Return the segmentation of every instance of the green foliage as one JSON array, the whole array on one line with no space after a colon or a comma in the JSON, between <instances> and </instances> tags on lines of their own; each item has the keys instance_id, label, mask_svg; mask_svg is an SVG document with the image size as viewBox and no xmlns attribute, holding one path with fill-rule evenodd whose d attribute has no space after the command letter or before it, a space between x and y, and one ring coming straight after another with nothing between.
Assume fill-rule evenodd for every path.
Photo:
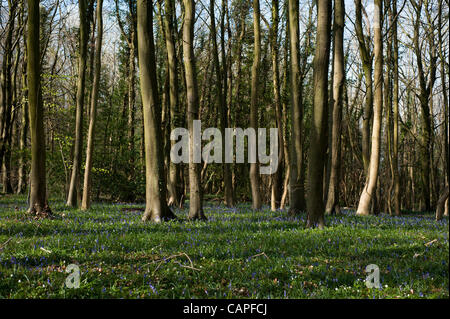
<instances>
[{"instance_id":1,"label":"green foliage","mask_svg":"<svg viewBox=\"0 0 450 319\"><path fill-rule=\"evenodd\" d=\"M195 298L431 298L449 298L449 263L448 218L436 223L431 215L412 214L401 217L380 216L360 217L348 212L327 218L328 226L324 231L306 229L304 216L289 219L284 211L272 213L266 208L261 211L252 211L248 205L241 205L234 209L228 209L221 206L205 206L208 222L185 222L186 210L176 211L182 222L170 222L159 225L140 222L142 212L126 210L124 205L94 204L90 211L84 212L64 207L63 202L50 201L56 216L55 220L32 220L24 214L26 205L23 197L9 196L0 200L0 298L7 298ZM81 286L78 290L64 288L65 268L70 263L79 264L81 272ZM365 266L375 264L380 267L382 289L370 289L365 286Z\"/></svg>"}]
</instances>

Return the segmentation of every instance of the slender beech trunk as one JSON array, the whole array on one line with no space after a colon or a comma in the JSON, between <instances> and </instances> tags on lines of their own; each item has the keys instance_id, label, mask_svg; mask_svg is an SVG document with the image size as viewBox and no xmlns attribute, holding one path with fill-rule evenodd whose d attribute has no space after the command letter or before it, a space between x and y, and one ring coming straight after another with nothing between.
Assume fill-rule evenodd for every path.
<instances>
[{"instance_id":1,"label":"slender beech trunk","mask_svg":"<svg viewBox=\"0 0 450 319\"><path fill-rule=\"evenodd\" d=\"M283 177L281 168L284 158L284 145L282 125L281 114L281 100L280 89L279 68L278 53L279 55L278 44L278 33L277 35L279 24L279 0L272 0L272 17L271 40L272 69L273 75L273 88L275 111L275 120L278 131L279 147L278 154L278 166L276 171L272 176L271 199L271 210L274 211L280 206L282 193L282 187Z\"/></svg>"},{"instance_id":2,"label":"slender beech trunk","mask_svg":"<svg viewBox=\"0 0 450 319\"><path fill-rule=\"evenodd\" d=\"M442 85L444 110L443 109L444 125L444 152L445 158L444 162L445 170L445 183L449 188L449 146L450 142L449 137L449 105L447 87L446 82L448 74L445 69L445 54L443 46L445 46L444 41L442 34L442 7L443 1L439 1L438 14L438 28L439 50L439 56L441 61L440 65L441 81ZM444 215L448 217L448 197L445 203Z\"/></svg>"},{"instance_id":3,"label":"slender beech trunk","mask_svg":"<svg viewBox=\"0 0 450 319\"><path fill-rule=\"evenodd\" d=\"M156 73L155 51L153 35L153 4L151 0L138 0L137 5L137 31L141 94L143 106L145 149L146 187L146 206L142 221L150 220L157 223L167 219L176 218L166 203L166 181L164 169L164 160L162 144L162 131L160 126L161 120L161 105L159 100Z\"/></svg>"},{"instance_id":4,"label":"slender beech trunk","mask_svg":"<svg viewBox=\"0 0 450 319\"><path fill-rule=\"evenodd\" d=\"M364 170L367 178L370 159L370 129L373 110L373 91L372 68L372 61L373 57L370 51L370 46L366 39L363 32L362 19L362 7L361 0L355 0L355 31L359 45L359 50L364 72L366 88L366 98L363 113L362 143L362 155Z\"/></svg>"},{"instance_id":5,"label":"slender beech trunk","mask_svg":"<svg viewBox=\"0 0 450 319\"><path fill-rule=\"evenodd\" d=\"M223 60L224 68L221 70L219 59L217 40L217 32L216 32L214 0L210 0L210 8L209 6L211 23L211 37L213 48L213 55L214 67L216 75L216 96L219 106L220 128L222 135L222 145L225 145L225 129L227 126L227 110L226 97L224 93L225 88L224 83L225 64L225 60ZM226 206L230 207L234 205L233 200L233 196L231 176L230 165L225 163L224 159L226 154L222 153L222 166L224 181L224 201Z\"/></svg>"},{"instance_id":6,"label":"slender beech trunk","mask_svg":"<svg viewBox=\"0 0 450 319\"><path fill-rule=\"evenodd\" d=\"M344 57L343 39L345 12L345 7L344 0L334 0L334 7L334 62L333 97L331 144L331 161L330 178L328 190L326 209L326 214L340 213L339 198L340 166L341 136L341 123L343 104L343 96L345 80Z\"/></svg>"},{"instance_id":7,"label":"slender beech trunk","mask_svg":"<svg viewBox=\"0 0 450 319\"><path fill-rule=\"evenodd\" d=\"M179 127L179 123L178 90L178 80L177 67L178 63L176 53L175 33L176 31L174 26L175 4L175 0L165 0L165 7L164 28L167 52L169 81L169 99L170 129L172 130ZM168 192L169 198L168 203L169 205L179 206L181 193L179 185L179 166L170 161L169 165L168 180ZM177 141L171 141L172 147Z\"/></svg>"},{"instance_id":8,"label":"slender beech trunk","mask_svg":"<svg viewBox=\"0 0 450 319\"><path fill-rule=\"evenodd\" d=\"M326 140L327 120L328 96L328 68L330 57L330 41L331 9L332 0L318 0L317 9L317 23L316 50L314 60L314 97L312 115L312 123L308 163L308 177L307 210L308 214L307 227L314 227L323 228L325 224L324 216L323 187L323 179L326 151L325 146Z\"/></svg>"},{"instance_id":9,"label":"slender beech trunk","mask_svg":"<svg viewBox=\"0 0 450 319\"><path fill-rule=\"evenodd\" d=\"M357 215L369 215L371 205L377 186L380 156L381 129L383 101L383 48L381 27L382 7L382 0L375 0L374 13L374 57L375 61L374 80L374 115L372 133L372 141L370 158L369 173L368 178L362 192L357 211Z\"/></svg>"},{"instance_id":10,"label":"slender beech trunk","mask_svg":"<svg viewBox=\"0 0 450 319\"><path fill-rule=\"evenodd\" d=\"M397 217L401 214L400 191L400 177L398 152L399 150L399 62L398 64L399 56L399 52L398 31L397 25L398 17L393 23L392 27L393 37L393 155L392 160L394 171L393 169L394 177L393 175L394 189L394 212ZM397 2L393 0L392 5L392 13L393 17L397 17Z\"/></svg>"},{"instance_id":11,"label":"slender beech trunk","mask_svg":"<svg viewBox=\"0 0 450 319\"><path fill-rule=\"evenodd\" d=\"M67 206L76 207L77 205L77 193L81 190L77 190L79 184L81 165L83 132L82 131L83 116L85 83L85 79L87 59L88 28L87 13L87 0L79 0L80 35L79 63L78 68L78 76L76 100L76 112L75 135L75 141L74 150L72 171L67 202Z\"/></svg>"},{"instance_id":12,"label":"slender beech trunk","mask_svg":"<svg viewBox=\"0 0 450 319\"><path fill-rule=\"evenodd\" d=\"M194 53L194 34L195 12L195 4L194 0L184 0L185 18L183 29L183 47L184 63L186 82L187 112L188 129L190 137L189 142L189 185L190 191L189 214L188 219L207 219L203 212L202 201L202 193L200 171L201 167L201 163L194 162L195 153L194 149L201 146L195 145L194 126L194 121L199 119L198 107L199 109L198 86L196 76L196 63Z\"/></svg>"},{"instance_id":13,"label":"slender beech trunk","mask_svg":"<svg viewBox=\"0 0 450 319\"><path fill-rule=\"evenodd\" d=\"M3 192L7 193L11 193L12 191L11 185L9 180L10 172L11 146L12 117L13 103L13 78L12 74L13 42L13 36L15 28L16 11L18 3L19 2L8 0L9 15L5 34L4 54L2 60L2 69L0 73L0 86L2 90L0 97L1 97L0 106L0 171L3 171L2 177L3 181Z\"/></svg>"},{"instance_id":14,"label":"slender beech trunk","mask_svg":"<svg viewBox=\"0 0 450 319\"><path fill-rule=\"evenodd\" d=\"M42 98L41 94L40 77L41 68L40 63L40 32L39 1L28 0L28 19L27 42L27 67L28 95L30 124L31 146L31 176L30 203L29 212L39 214L49 211L46 193L46 154L45 139Z\"/></svg>"},{"instance_id":15,"label":"slender beech trunk","mask_svg":"<svg viewBox=\"0 0 450 319\"><path fill-rule=\"evenodd\" d=\"M303 152L302 135L303 119L302 90L300 87L300 73L299 34L299 5L298 0L289 0L289 28L290 50L290 71L291 93L291 111L292 125L291 142L290 167L289 190L289 201L290 203L289 214L294 215L306 210L305 193L303 175Z\"/></svg>"},{"instance_id":16,"label":"slender beech trunk","mask_svg":"<svg viewBox=\"0 0 450 319\"><path fill-rule=\"evenodd\" d=\"M27 136L29 128L29 114L28 99L27 76L27 71L26 73L27 65L27 54L26 50L27 46L26 37L24 37L25 42L24 46L25 50L24 58L22 62L23 69L22 74L22 84L23 88L22 107L22 124L20 134L19 148L20 148L19 166L18 173L18 179L17 194L24 194L26 189L27 183L26 155L27 143Z\"/></svg>"},{"instance_id":17,"label":"slender beech trunk","mask_svg":"<svg viewBox=\"0 0 450 319\"><path fill-rule=\"evenodd\" d=\"M91 102L89 116L89 125L87 145L86 156L86 161L84 175L83 195L81 209L86 210L90 208L91 188L91 176L94 146L94 139L95 129L98 98L101 63L101 51L103 32L103 25L102 12L103 0L97 0L97 37L95 45L94 77L93 82L91 96Z\"/></svg>"},{"instance_id":18,"label":"slender beech trunk","mask_svg":"<svg viewBox=\"0 0 450 319\"><path fill-rule=\"evenodd\" d=\"M251 90L250 122L250 127L257 131L258 127L258 95L259 75L261 59L260 18L260 5L259 0L253 0L253 15L254 37L254 46L252 71ZM262 207L260 186L259 165L257 158L255 163L250 163L250 180L252 196L252 209L258 210ZM258 146L255 145L256 154L258 154Z\"/></svg>"}]
</instances>

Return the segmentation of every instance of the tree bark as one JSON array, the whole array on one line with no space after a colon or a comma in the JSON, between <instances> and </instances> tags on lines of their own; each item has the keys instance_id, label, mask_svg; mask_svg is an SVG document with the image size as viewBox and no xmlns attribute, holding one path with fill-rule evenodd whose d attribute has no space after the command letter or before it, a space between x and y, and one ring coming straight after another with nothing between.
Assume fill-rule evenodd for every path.
<instances>
[{"instance_id":1,"label":"tree bark","mask_svg":"<svg viewBox=\"0 0 450 319\"><path fill-rule=\"evenodd\" d=\"M40 30L39 1L28 0L28 17L27 50L27 65L28 95L30 124L31 146L31 152L30 201L29 212L39 215L50 211L48 206L46 192L46 156L45 137L43 117L43 110L40 81L40 74L41 70L40 61Z\"/></svg>"},{"instance_id":2,"label":"tree bark","mask_svg":"<svg viewBox=\"0 0 450 319\"><path fill-rule=\"evenodd\" d=\"M178 80L177 67L178 63L176 53L174 18L175 10L175 0L165 0L165 9L164 28L167 52L169 81L169 100L170 108L169 112L170 116L170 129L173 130L179 126L178 93ZM168 182L168 192L169 198L168 203L169 205L179 206L181 193L180 191L178 175L179 175L179 166L170 161L169 165ZM171 141L171 147L175 144L176 141Z\"/></svg>"},{"instance_id":3,"label":"tree bark","mask_svg":"<svg viewBox=\"0 0 450 319\"><path fill-rule=\"evenodd\" d=\"M331 15L331 0L318 0L317 5L317 23L316 50L314 60L314 95L312 115L312 123L308 163L308 181L307 204L308 219L307 220L307 227L317 227L321 229L325 226L324 213L325 209L323 199L323 179L326 150L327 111L328 105L328 68L330 56L330 37Z\"/></svg>"},{"instance_id":4,"label":"tree bark","mask_svg":"<svg viewBox=\"0 0 450 319\"><path fill-rule=\"evenodd\" d=\"M201 164L194 162L194 121L199 119L198 106L199 108L198 91L198 86L196 76L196 63L194 53L194 34L195 12L195 4L194 0L184 0L185 18L183 29L183 47L184 63L186 82L187 112L188 129L190 137L189 142L189 186L190 192L189 213L188 218L191 220L199 219L203 220L207 218L204 214L202 204L202 193L200 172Z\"/></svg>"},{"instance_id":5,"label":"tree bark","mask_svg":"<svg viewBox=\"0 0 450 319\"><path fill-rule=\"evenodd\" d=\"M160 126L161 120L161 107L158 94L158 89L156 75L156 70L155 51L153 35L153 4L151 0L138 0L137 5L137 25L138 47L141 93L143 106L144 128L145 150L146 186L146 206L142 221L150 220L154 222L159 223L164 220L176 218L168 206L166 200L166 181L164 169L164 159L162 145L162 134Z\"/></svg>"},{"instance_id":6,"label":"tree bark","mask_svg":"<svg viewBox=\"0 0 450 319\"><path fill-rule=\"evenodd\" d=\"M381 26L382 8L382 0L375 0L374 13L374 57L375 61L374 84L374 113L372 133L372 142L368 175L365 185L361 194L357 211L357 215L369 215L372 202L377 186L378 175L380 155L381 129L383 101L383 50Z\"/></svg>"},{"instance_id":7,"label":"tree bark","mask_svg":"<svg viewBox=\"0 0 450 319\"><path fill-rule=\"evenodd\" d=\"M101 52L103 33L103 25L102 12L103 0L97 0L97 37L95 45L95 55L94 76L91 95L91 101L89 119L89 125L87 145L86 156L86 161L84 175L83 195L81 209L86 210L90 208L91 176L94 147L94 139L97 109L99 88L100 73L101 67Z\"/></svg>"},{"instance_id":8,"label":"tree bark","mask_svg":"<svg viewBox=\"0 0 450 319\"><path fill-rule=\"evenodd\" d=\"M227 118L227 110L226 97L224 93L225 86L223 86L224 82L224 75L221 69L219 58L218 47L216 37L217 37L214 8L214 0L210 0L210 8L209 6L211 23L211 37L213 48L213 53L214 67L216 75L216 96L219 106L220 128L222 136L222 145L225 145L225 129L228 123ZM224 202L226 206L230 207L234 205L233 196L231 176L230 165L225 163L225 155L222 151L222 167L224 182ZM225 60L223 60L224 67L223 69L225 72Z\"/></svg>"},{"instance_id":9,"label":"tree bark","mask_svg":"<svg viewBox=\"0 0 450 319\"><path fill-rule=\"evenodd\" d=\"M291 98L291 114L292 122L291 143L290 166L289 189L289 214L295 215L306 210L303 167L303 150L302 137L303 119L302 90L300 87L300 69L299 65L300 61L299 46L299 5L298 0L289 0L289 28L290 50L290 66Z\"/></svg>"},{"instance_id":10,"label":"tree bark","mask_svg":"<svg viewBox=\"0 0 450 319\"><path fill-rule=\"evenodd\" d=\"M250 127L258 131L258 94L259 76L261 56L260 21L260 5L259 0L253 0L253 15L254 37L254 46L252 70L251 93L250 120ZM259 166L258 159L256 159L255 163L250 163L250 180L252 196L252 209L258 210L262 207L261 198L260 185ZM258 146L255 145L256 154L258 154Z\"/></svg>"},{"instance_id":11,"label":"tree bark","mask_svg":"<svg viewBox=\"0 0 450 319\"><path fill-rule=\"evenodd\" d=\"M368 175L368 171L370 159L370 129L373 110L373 92L372 69L372 55L369 44L367 42L363 32L362 21L362 7L361 0L355 0L355 30L359 45L359 50L364 72L366 88L366 99L363 112L362 144L362 155L364 170L367 177Z\"/></svg>"},{"instance_id":12,"label":"tree bark","mask_svg":"<svg viewBox=\"0 0 450 319\"><path fill-rule=\"evenodd\" d=\"M80 35L80 39L78 74L76 101L75 140L72 171L67 202L67 206L76 207L77 205L77 193L81 190L77 190L79 183L81 167L82 147L83 131L82 133L83 116L85 84L85 79L87 59L88 28L87 13L87 0L79 0Z\"/></svg>"},{"instance_id":13,"label":"tree bark","mask_svg":"<svg viewBox=\"0 0 450 319\"><path fill-rule=\"evenodd\" d=\"M340 167L341 147L341 123L343 104L343 96L345 80L343 37L345 18L345 7L344 0L334 0L334 68L333 91L332 125L331 148L331 159L330 180L328 190L326 209L326 214L335 214L340 213L339 198Z\"/></svg>"},{"instance_id":14,"label":"tree bark","mask_svg":"<svg viewBox=\"0 0 450 319\"><path fill-rule=\"evenodd\" d=\"M444 192L438 201L437 205L436 214L436 219L437 221L441 220L444 214L445 207L447 200L448 202L449 194L449 187L447 186L444 191Z\"/></svg>"}]
</instances>

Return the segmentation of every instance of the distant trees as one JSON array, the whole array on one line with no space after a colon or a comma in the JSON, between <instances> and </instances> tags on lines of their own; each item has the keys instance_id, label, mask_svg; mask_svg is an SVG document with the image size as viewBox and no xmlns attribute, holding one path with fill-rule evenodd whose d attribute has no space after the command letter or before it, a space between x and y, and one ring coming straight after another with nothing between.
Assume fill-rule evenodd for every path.
<instances>
[{"instance_id":1,"label":"distant trees","mask_svg":"<svg viewBox=\"0 0 450 319\"><path fill-rule=\"evenodd\" d=\"M264 11L259 0L224 0L202 3L190 0L159 0L153 4L128 0L114 0L105 21L105 42L101 38L102 18L94 11L96 0L78 1L79 23L74 23L67 0L40 1L40 91L42 103L33 105L35 111L41 107L46 158L45 171L38 174L47 178L48 195L66 197L68 205L88 209L90 200L148 201L144 219L158 221L175 216L168 207L181 207L187 200L190 219L204 219L203 202L220 198L229 207L249 200L257 211L269 203L272 211L287 209L291 215L308 214L308 226L325 226L324 214L340 213L341 207L355 208L362 215L384 212L394 215L417 210L430 211L443 207L442 216L448 208L448 200L440 201L448 184L448 45L448 4L445 0L369 1L354 0L347 9L345 1L271 0ZM2 193L26 193L30 182L30 168L39 169L31 161L38 127L30 121L31 108L28 49L28 1L3 1L0 7L0 189ZM260 175L260 163L222 163L213 166L199 157L185 165L172 163L169 150L178 142L170 139L171 130L186 126L192 137L196 120L202 120L202 127L219 127L224 145L225 128L278 128L278 168L272 175ZM141 37L152 41L146 44L138 41L138 10L140 14Z\"/></svg>"}]
</instances>

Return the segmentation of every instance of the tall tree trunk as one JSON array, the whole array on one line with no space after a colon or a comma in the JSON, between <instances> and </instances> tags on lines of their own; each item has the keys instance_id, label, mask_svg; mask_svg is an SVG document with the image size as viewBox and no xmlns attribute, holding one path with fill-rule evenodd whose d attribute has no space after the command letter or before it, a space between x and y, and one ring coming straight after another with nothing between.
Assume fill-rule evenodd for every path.
<instances>
[{"instance_id":1,"label":"tall tree trunk","mask_svg":"<svg viewBox=\"0 0 450 319\"><path fill-rule=\"evenodd\" d=\"M305 193L303 175L303 152L302 135L303 119L302 90L300 87L300 74L299 33L299 5L298 0L289 0L289 27L290 49L290 71L291 93L291 107L292 127L291 142L290 167L289 190L289 201L290 203L289 214L294 215L306 210Z\"/></svg>"},{"instance_id":2,"label":"tall tree trunk","mask_svg":"<svg viewBox=\"0 0 450 319\"><path fill-rule=\"evenodd\" d=\"M382 122L383 94L383 50L381 26L382 8L382 0L375 0L374 11L374 57L375 61L374 80L374 113L372 133L372 142L370 158L369 173L367 180L361 195L357 211L357 215L369 215L372 202L377 186L378 175L380 156L381 128Z\"/></svg>"},{"instance_id":3,"label":"tall tree trunk","mask_svg":"<svg viewBox=\"0 0 450 319\"><path fill-rule=\"evenodd\" d=\"M445 44L442 34L442 18L443 14L442 9L443 0L439 1L438 14L438 28L439 50L439 56L441 61L440 66L441 81L442 85L444 110L443 109L444 125L444 154L445 158L444 162L445 180L445 184L449 187L449 146L450 142L449 137L449 105L448 94L446 82L448 74L445 69L445 60L446 62L445 52L443 47ZM445 203L445 211L444 215L448 215L448 198Z\"/></svg>"},{"instance_id":4,"label":"tall tree trunk","mask_svg":"<svg viewBox=\"0 0 450 319\"><path fill-rule=\"evenodd\" d=\"M363 33L362 20L362 7L361 0L355 0L355 30L359 45L359 50L364 72L366 87L366 99L363 112L362 144L362 155L364 170L367 178L370 159L370 129L373 110L373 92L372 69L372 54L370 51L370 47Z\"/></svg>"},{"instance_id":5,"label":"tall tree trunk","mask_svg":"<svg viewBox=\"0 0 450 319\"><path fill-rule=\"evenodd\" d=\"M142 221L150 220L157 223L161 222L162 220L176 218L166 203L166 181L164 169L164 160L162 144L162 132L160 127L161 119L161 107L158 94L158 89L156 75L156 70L155 51L153 35L153 4L151 0L138 0L137 5L137 25L138 47L141 93L143 107L145 146L146 190L146 206Z\"/></svg>"},{"instance_id":6,"label":"tall tree trunk","mask_svg":"<svg viewBox=\"0 0 450 319\"><path fill-rule=\"evenodd\" d=\"M308 178L307 209L308 215L307 226L323 228L325 224L324 218L323 183L324 166L326 153L325 145L326 141L328 97L328 68L330 56L330 37L331 15L331 0L318 0L317 11L317 23L316 50L314 60L314 97L312 115L312 123L308 163Z\"/></svg>"},{"instance_id":7,"label":"tall tree trunk","mask_svg":"<svg viewBox=\"0 0 450 319\"><path fill-rule=\"evenodd\" d=\"M40 63L40 32L39 1L28 0L27 60L28 98L29 104L29 108L31 143L31 175L30 180L31 184L30 195L30 203L29 212L37 214L41 214L45 212L49 212L46 193L46 154L42 98L41 94L40 77L41 68Z\"/></svg>"},{"instance_id":8,"label":"tall tree trunk","mask_svg":"<svg viewBox=\"0 0 450 319\"><path fill-rule=\"evenodd\" d=\"M13 36L15 28L16 11L18 2L9 0L8 3L9 14L7 24L4 48L4 54L2 60L2 69L0 75L1 87L2 91L0 97L1 97L0 106L0 168L3 172L2 176L3 182L3 192L8 193L12 193L12 189L9 177L10 173L11 145L12 118L13 102L13 78L12 74L13 42Z\"/></svg>"},{"instance_id":9,"label":"tall tree trunk","mask_svg":"<svg viewBox=\"0 0 450 319\"><path fill-rule=\"evenodd\" d=\"M97 0L97 37L95 45L95 55L94 76L91 95L91 101L89 119L89 125L87 145L86 156L86 161L84 175L83 195L81 209L86 210L90 208L90 201L92 160L94 149L94 139L95 129L98 98L101 63L101 51L103 32L103 25L102 12L103 0Z\"/></svg>"},{"instance_id":10,"label":"tall tree trunk","mask_svg":"<svg viewBox=\"0 0 450 319\"><path fill-rule=\"evenodd\" d=\"M261 57L260 20L260 5L259 0L253 0L253 14L254 36L254 47L252 71L251 92L250 121L250 127L257 131L258 127L258 96L259 74ZM260 185L259 166L258 159L256 159L255 163L250 163L250 180L252 196L252 209L258 210L262 207L261 198ZM258 153L258 148L255 144L256 158Z\"/></svg>"},{"instance_id":11,"label":"tall tree trunk","mask_svg":"<svg viewBox=\"0 0 450 319\"><path fill-rule=\"evenodd\" d=\"M188 219L206 219L203 211L202 202L202 193L200 172L201 164L194 160L195 148L200 147L199 145L195 145L194 126L194 121L199 119L198 106L199 108L198 91L198 86L196 76L196 65L194 53L194 34L195 12L195 4L194 0L184 0L185 18L183 29L183 47L184 63L186 82L187 112L188 129L190 137L189 142L189 185L190 191L189 214Z\"/></svg>"},{"instance_id":12,"label":"tall tree trunk","mask_svg":"<svg viewBox=\"0 0 450 319\"><path fill-rule=\"evenodd\" d=\"M25 50L24 58L22 62L23 69L22 74L23 97L22 98L22 122L20 134L19 148L20 148L19 166L18 173L18 179L17 194L24 194L27 186L26 159L27 139L27 135L29 128L29 114L28 99L27 76L27 71L26 73L27 65L27 53ZM24 38L25 42L24 46L26 51L27 44L25 36Z\"/></svg>"},{"instance_id":13,"label":"tall tree trunk","mask_svg":"<svg viewBox=\"0 0 450 319\"><path fill-rule=\"evenodd\" d=\"M332 121L331 154L331 159L330 180L328 190L326 209L326 214L340 213L339 198L340 167L341 147L341 123L343 104L343 96L345 80L343 39L345 12L345 7L344 0L334 0L334 63L333 96Z\"/></svg>"},{"instance_id":14,"label":"tall tree trunk","mask_svg":"<svg viewBox=\"0 0 450 319\"><path fill-rule=\"evenodd\" d=\"M210 0L210 8L209 6L211 23L211 37L213 48L213 53L214 67L216 75L216 96L219 106L220 128L222 135L222 145L225 145L225 129L227 126L227 110L226 97L224 93L224 77L226 77L225 70L225 60L222 61L224 65L223 71L222 73L219 58L217 39L217 32L216 32L214 0ZM225 163L225 154L222 152L222 166L224 182L224 201L226 206L230 207L234 205L233 201L233 197L231 177L230 165Z\"/></svg>"},{"instance_id":15,"label":"tall tree trunk","mask_svg":"<svg viewBox=\"0 0 450 319\"><path fill-rule=\"evenodd\" d=\"M279 147L278 154L278 166L276 171L272 176L271 205L271 210L274 211L280 206L282 193L281 194L282 186L282 179L283 177L281 168L284 158L284 145L282 125L281 114L281 100L280 89L279 68L278 53L279 55L278 46L278 38L279 16L279 0L272 0L272 17L271 40L273 83L273 89L275 109L275 123L278 130Z\"/></svg>"},{"instance_id":16,"label":"tall tree trunk","mask_svg":"<svg viewBox=\"0 0 450 319\"><path fill-rule=\"evenodd\" d=\"M174 26L175 4L175 0L165 0L165 9L164 28L167 52L169 81L169 98L170 108L169 112L170 116L170 130L173 130L179 126L179 118L180 116L178 108L178 82L177 65L178 63L176 54L175 33L176 31ZM181 193L179 185L179 166L170 161L169 165L168 182L168 192L169 198L168 203L169 205L179 206ZM171 141L172 147L177 141Z\"/></svg>"},{"instance_id":17,"label":"tall tree trunk","mask_svg":"<svg viewBox=\"0 0 450 319\"><path fill-rule=\"evenodd\" d=\"M87 57L88 28L87 13L87 0L79 0L80 35L80 40L78 75L76 101L77 106L76 107L75 140L74 150L72 171L67 202L67 206L76 207L77 205L77 193L81 190L77 190L79 184L81 165L83 132L82 131L84 102L85 80Z\"/></svg>"},{"instance_id":18,"label":"tall tree trunk","mask_svg":"<svg viewBox=\"0 0 450 319\"><path fill-rule=\"evenodd\" d=\"M398 31L397 24L398 18L393 23L392 27L393 37L393 155L392 160L394 176L393 175L394 189L394 212L396 216L400 216L401 212L400 193L400 183L399 174L400 176L398 155L399 147L399 60L399 52ZM397 5L396 1L392 1L392 13L393 17L397 17Z\"/></svg>"}]
</instances>

